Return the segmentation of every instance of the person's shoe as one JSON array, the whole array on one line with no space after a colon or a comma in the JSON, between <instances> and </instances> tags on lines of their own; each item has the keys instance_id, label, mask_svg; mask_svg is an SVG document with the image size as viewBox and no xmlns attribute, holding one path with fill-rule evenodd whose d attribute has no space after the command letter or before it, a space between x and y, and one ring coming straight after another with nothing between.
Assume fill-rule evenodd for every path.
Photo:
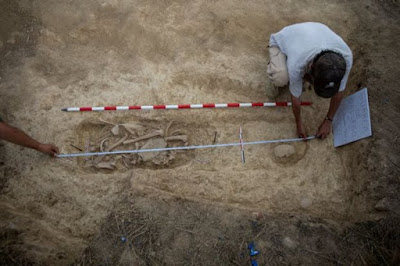
<instances>
[{"instance_id":1,"label":"person's shoe","mask_svg":"<svg viewBox=\"0 0 400 266\"><path fill-rule=\"evenodd\" d=\"M266 96L270 99L272 100L276 98L277 97L279 93L279 89L268 79L266 82L265 88L266 92Z\"/></svg>"}]
</instances>

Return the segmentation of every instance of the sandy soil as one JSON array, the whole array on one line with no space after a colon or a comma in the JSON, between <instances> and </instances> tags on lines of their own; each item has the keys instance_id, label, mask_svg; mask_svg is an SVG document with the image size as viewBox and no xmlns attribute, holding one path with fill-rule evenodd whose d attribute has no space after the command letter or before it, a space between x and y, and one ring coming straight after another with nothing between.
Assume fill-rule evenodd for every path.
<instances>
[{"instance_id":1,"label":"sandy soil","mask_svg":"<svg viewBox=\"0 0 400 266\"><path fill-rule=\"evenodd\" d=\"M59 110L68 106L140 105L216 102L268 102L264 89L266 77L268 35L294 22L318 21L326 24L341 36L353 50L354 64L346 94L368 86L374 137L337 149L333 148L331 135L327 140L292 144L295 154L281 159L273 153L277 145L246 146L246 163L242 165L238 148L200 150L164 155L170 158L160 165L150 161L127 168L120 164L114 171L84 167L84 160L51 159L35 152L2 142L0 148L0 201L2 235L4 250L35 263L50 264L68 264L104 252L98 250L110 237L106 232L122 226L125 222L110 223L111 217L123 217L122 221L147 217L141 225L147 225L148 231L156 225L158 234L148 235L159 245L133 248L126 251L115 243L112 260L98 259L97 263L143 264L229 264L233 261L246 266L247 258L220 257L214 262L211 250L196 247L225 233L225 244L213 246L236 256L246 247L245 241L255 238L265 255L259 261L277 263L335 263L321 256L312 259L301 255L302 227L296 227L301 220L307 228L324 227L327 231L311 231L306 247L310 250L318 250L317 238L324 236L325 251L339 252L345 250L335 233L356 222L375 221L399 213L399 93L397 89L400 33L398 1L226 1L130 1L126 0L112 1L10 1L2 0L0 15L0 116L10 124L20 127L39 140L56 143L63 153L78 152L72 145L84 150L87 142L98 138L104 125L100 119L117 124L134 124L143 126L143 134L165 128L172 121L171 131L180 130L188 136L190 145L237 142L239 125L243 128L245 141L265 140L295 137L294 120L290 108L261 108L225 110L169 110L91 113L66 113ZM313 102L312 107L303 107L303 116L309 133L314 134L330 103L307 89L302 98ZM172 231L165 219L181 224L196 224L195 228L204 238L194 237L194 228ZM267 249L297 250L290 259L266 256ZM251 224L241 225L250 219L272 226L259 228ZM277 100L289 100L289 93L283 90ZM356 260L351 254L343 253L342 261ZM265 235L273 230L278 240ZM196 261L189 254L198 249ZM136 249L136 262L129 254Z\"/></svg>"}]
</instances>

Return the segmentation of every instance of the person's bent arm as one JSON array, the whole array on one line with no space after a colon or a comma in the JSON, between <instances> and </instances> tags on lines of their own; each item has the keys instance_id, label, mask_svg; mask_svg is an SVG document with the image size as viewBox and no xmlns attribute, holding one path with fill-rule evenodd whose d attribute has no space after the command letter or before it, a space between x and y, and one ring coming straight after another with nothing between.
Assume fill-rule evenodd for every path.
<instances>
[{"instance_id":1,"label":"person's bent arm","mask_svg":"<svg viewBox=\"0 0 400 266\"><path fill-rule=\"evenodd\" d=\"M19 145L40 151L40 152L54 156L56 156L59 152L58 148L54 145L50 144L44 144L39 142L35 140L19 129L9 125L4 122L0 122L0 138L13 143Z\"/></svg>"},{"instance_id":2,"label":"person's bent arm","mask_svg":"<svg viewBox=\"0 0 400 266\"><path fill-rule=\"evenodd\" d=\"M291 95L292 104L292 108L296 123L298 137L303 138L307 138L307 134L303 126L301 119L301 103L300 99L295 97L296 96Z\"/></svg>"},{"instance_id":3,"label":"person's bent arm","mask_svg":"<svg viewBox=\"0 0 400 266\"><path fill-rule=\"evenodd\" d=\"M318 131L316 135L317 138L325 139L330 133L332 128L332 121L336 113L337 109L338 109L343 98L343 92L340 92L331 98L330 103L329 109L326 117L322 122L318 129Z\"/></svg>"}]
</instances>

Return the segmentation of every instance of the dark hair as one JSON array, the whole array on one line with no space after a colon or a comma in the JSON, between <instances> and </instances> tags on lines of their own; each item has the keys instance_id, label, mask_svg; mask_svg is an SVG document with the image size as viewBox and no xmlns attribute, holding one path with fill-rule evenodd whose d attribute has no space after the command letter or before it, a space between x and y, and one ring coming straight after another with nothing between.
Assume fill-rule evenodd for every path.
<instances>
[{"instance_id":1,"label":"dark hair","mask_svg":"<svg viewBox=\"0 0 400 266\"><path fill-rule=\"evenodd\" d=\"M329 98L335 95L339 90L340 84L346 70L346 63L342 55L332 51L327 50L323 51L314 58L312 69L312 73L314 81L314 89L316 94L321 97L325 98Z\"/></svg>"}]
</instances>

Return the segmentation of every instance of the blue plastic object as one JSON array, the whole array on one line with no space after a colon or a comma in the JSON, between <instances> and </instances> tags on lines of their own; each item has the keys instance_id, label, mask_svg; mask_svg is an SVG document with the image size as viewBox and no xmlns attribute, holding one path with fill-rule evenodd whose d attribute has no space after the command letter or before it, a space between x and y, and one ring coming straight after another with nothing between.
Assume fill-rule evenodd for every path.
<instances>
[{"instance_id":1,"label":"blue plastic object","mask_svg":"<svg viewBox=\"0 0 400 266\"><path fill-rule=\"evenodd\" d=\"M251 262L251 266L258 266L258 264L256 260L254 259L252 259Z\"/></svg>"},{"instance_id":2,"label":"blue plastic object","mask_svg":"<svg viewBox=\"0 0 400 266\"><path fill-rule=\"evenodd\" d=\"M254 242L250 242L248 246L248 248L250 252L250 256L253 257L259 254L259 251L255 250L255 246ZM251 258L251 266L258 266L258 264L256 260L256 259Z\"/></svg>"},{"instance_id":3,"label":"blue plastic object","mask_svg":"<svg viewBox=\"0 0 400 266\"><path fill-rule=\"evenodd\" d=\"M259 254L259 251L255 250L255 247L254 242L250 242L252 243L249 243L248 248L250 251L250 256L255 256Z\"/></svg>"},{"instance_id":4,"label":"blue plastic object","mask_svg":"<svg viewBox=\"0 0 400 266\"><path fill-rule=\"evenodd\" d=\"M250 250L250 256L255 256L259 254L259 251L255 250Z\"/></svg>"}]
</instances>

